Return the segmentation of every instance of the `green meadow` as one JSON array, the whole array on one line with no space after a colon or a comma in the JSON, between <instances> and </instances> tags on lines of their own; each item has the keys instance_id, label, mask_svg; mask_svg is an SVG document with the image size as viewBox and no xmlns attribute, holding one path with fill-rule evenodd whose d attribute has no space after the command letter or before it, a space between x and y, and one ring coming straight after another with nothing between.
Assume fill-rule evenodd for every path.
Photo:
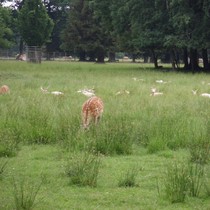
<instances>
[{"instance_id":1,"label":"green meadow","mask_svg":"<svg viewBox=\"0 0 210 210\"><path fill-rule=\"evenodd\" d=\"M10 88L10 94L0 95L0 209L7 210L15 209L19 210L28 209L40 210L93 209L114 209L125 210L129 209L148 210L160 209L174 210L183 209L187 210L196 209L209 210L210 204L210 98L200 96L201 93L210 93L210 74L195 74L172 71L168 68L155 71L151 65L139 63L109 63L103 64L53 61L40 64L12 61L0 61L0 86L7 84ZM91 125L88 130L83 130L81 125L81 108L87 97L76 91L85 88L94 88L95 92L104 102L104 111L101 121L97 126ZM65 94L61 96L41 93L40 87L46 88L50 91L61 91ZM164 95L156 96L151 96L151 88L157 88ZM193 94L191 90L197 90L197 95Z\"/></svg>"}]
</instances>

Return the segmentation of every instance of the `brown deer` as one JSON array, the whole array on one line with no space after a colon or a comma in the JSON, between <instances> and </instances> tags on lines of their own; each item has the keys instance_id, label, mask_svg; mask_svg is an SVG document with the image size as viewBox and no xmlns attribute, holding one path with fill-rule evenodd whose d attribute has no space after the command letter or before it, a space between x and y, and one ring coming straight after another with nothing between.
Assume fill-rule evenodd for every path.
<instances>
[{"instance_id":1,"label":"brown deer","mask_svg":"<svg viewBox=\"0 0 210 210\"><path fill-rule=\"evenodd\" d=\"M94 96L85 101L85 102L82 107L82 114L83 128L86 129L90 126L89 125L91 122L92 121L96 124L94 125L98 124L99 121L102 115L104 107L103 102L99 97L95 96Z\"/></svg>"},{"instance_id":2,"label":"brown deer","mask_svg":"<svg viewBox=\"0 0 210 210\"><path fill-rule=\"evenodd\" d=\"M4 85L0 87L0 95L3 94L11 93L10 92L10 90L8 86L6 85Z\"/></svg>"}]
</instances>

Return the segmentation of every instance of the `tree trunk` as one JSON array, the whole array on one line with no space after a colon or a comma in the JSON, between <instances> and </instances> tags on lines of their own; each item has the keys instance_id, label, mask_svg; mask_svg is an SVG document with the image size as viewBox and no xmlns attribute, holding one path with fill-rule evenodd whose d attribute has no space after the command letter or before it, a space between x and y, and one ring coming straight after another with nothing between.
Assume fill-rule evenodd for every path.
<instances>
[{"instance_id":1,"label":"tree trunk","mask_svg":"<svg viewBox=\"0 0 210 210\"><path fill-rule=\"evenodd\" d=\"M24 46L23 48L24 43L23 45L23 39L21 37L19 45L19 54L22 55L23 54L23 50Z\"/></svg>"},{"instance_id":2,"label":"tree trunk","mask_svg":"<svg viewBox=\"0 0 210 210\"><path fill-rule=\"evenodd\" d=\"M175 70L176 68L176 64L177 64L174 50L172 48L171 53L171 57L172 69Z\"/></svg>"},{"instance_id":3,"label":"tree trunk","mask_svg":"<svg viewBox=\"0 0 210 210\"><path fill-rule=\"evenodd\" d=\"M210 72L210 66L208 62L208 54L207 49L202 49L202 55L203 61L204 71L209 72Z\"/></svg>"},{"instance_id":4,"label":"tree trunk","mask_svg":"<svg viewBox=\"0 0 210 210\"><path fill-rule=\"evenodd\" d=\"M172 69L175 70L175 69L179 69L180 65L179 67L179 57L175 49L171 49L171 57Z\"/></svg>"},{"instance_id":5,"label":"tree trunk","mask_svg":"<svg viewBox=\"0 0 210 210\"><path fill-rule=\"evenodd\" d=\"M148 63L148 57L149 59L148 55L144 54L143 53L143 57L144 63Z\"/></svg>"},{"instance_id":6,"label":"tree trunk","mask_svg":"<svg viewBox=\"0 0 210 210\"><path fill-rule=\"evenodd\" d=\"M152 58L152 62L153 60L154 66L155 68L159 68L157 60L157 57L154 50L152 48L151 52Z\"/></svg>"},{"instance_id":7,"label":"tree trunk","mask_svg":"<svg viewBox=\"0 0 210 210\"><path fill-rule=\"evenodd\" d=\"M79 54L79 61L86 61L86 55L85 51L80 51Z\"/></svg>"},{"instance_id":8,"label":"tree trunk","mask_svg":"<svg viewBox=\"0 0 210 210\"><path fill-rule=\"evenodd\" d=\"M103 50L101 49L102 50L98 50L97 55L97 63L104 63L104 61L105 55Z\"/></svg>"},{"instance_id":9,"label":"tree trunk","mask_svg":"<svg viewBox=\"0 0 210 210\"><path fill-rule=\"evenodd\" d=\"M115 52L111 52L110 50L109 55L109 60L107 61L111 62L115 62L116 61L115 56Z\"/></svg>"},{"instance_id":10,"label":"tree trunk","mask_svg":"<svg viewBox=\"0 0 210 210\"><path fill-rule=\"evenodd\" d=\"M89 52L89 61L91 62L95 62L95 52Z\"/></svg>"},{"instance_id":11,"label":"tree trunk","mask_svg":"<svg viewBox=\"0 0 210 210\"><path fill-rule=\"evenodd\" d=\"M198 58L197 49L195 49L191 48L190 51L190 67L192 68L190 68L193 73L198 72L200 69L198 65Z\"/></svg>"},{"instance_id":12,"label":"tree trunk","mask_svg":"<svg viewBox=\"0 0 210 210\"><path fill-rule=\"evenodd\" d=\"M136 57L137 57L135 53L133 53L132 56L132 62L135 63L136 61Z\"/></svg>"},{"instance_id":13,"label":"tree trunk","mask_svg":"<svg viewBox=\"0 0 210 210\"><path fill-rule=\"evenodd\" d=\"M188 60L188 52L187 48L184 48L183 51L183 55L184 69L186 70L190 70L190 66Z\"/></svg>"}]
</instances>

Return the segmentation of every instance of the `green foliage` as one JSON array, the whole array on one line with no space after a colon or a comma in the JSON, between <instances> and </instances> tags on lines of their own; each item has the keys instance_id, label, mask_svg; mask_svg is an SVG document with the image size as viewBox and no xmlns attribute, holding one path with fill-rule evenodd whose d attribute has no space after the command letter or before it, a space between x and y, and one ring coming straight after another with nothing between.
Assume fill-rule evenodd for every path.
<instances>
[{"instance_id":1,"label":"green foliage","mask_svg":"<svg viewBox=\"0 0 210 210\"><path fill-rule=\"evenodd\" d=\"M61 35L63 41L62 46L63 49L74 53L78 56L81 61L85 61L88 56L90 61L94 61L97 56L98 60L101 53L104 57L106 49L107 37L100 25L98 19L94 15L94 10L91 5L91 0L74 0L69 6L74 9L70 9L68 18L66 26Z\"/></svg>"},{"instance_id":2,"label":"green foliage","mask_svg":"<svg viewBox=\"0 0 210 210\"><path fill-rule=\"evenodd\" d=\"M83 152L83 153L71 155L66 166L66 173L70 180L70 184L81 186L85 186L96 187L97 185L97 178L99 173L99 169L101 162L100 158L99 157L86 152Z\"/></svg>"},{"instance_id":3,"label":"green foliage","mask_svg":"<svg viewBox=\"0 0 210 210\"><path fill-rule=\"evenodd\" d=\"M30 46L41 46L49 40L53 27L53 22L49 17L45 8L41 0L25 0L23 6L19 13L18 19L19 23L19 27L21 35L26 43Z\"/></svg>"},{"instance_id":4,"label":"green foliage","mask_svg":"<svg viewBox=\"0 0 210 210\"><path fill-rule=\"evenodd\" d=\"M12 19L11 10L7 8L0 6L0 48L11 48L14 43L13 37L12 22L13 21Z\"/></svg>"}]
</instances>

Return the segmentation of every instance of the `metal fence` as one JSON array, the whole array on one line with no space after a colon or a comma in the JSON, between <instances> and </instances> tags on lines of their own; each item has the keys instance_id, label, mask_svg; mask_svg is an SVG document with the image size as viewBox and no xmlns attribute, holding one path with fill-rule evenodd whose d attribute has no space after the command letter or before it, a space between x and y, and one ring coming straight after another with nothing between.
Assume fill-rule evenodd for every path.
<instances>
[{"instance_id":1,"label":"metal fence","mask_svg":"<svg viewBox=\"0 0 210 210\"><path fill-rule=\"evenodd\" d=\"M26 47L24 51L24 53L26 56L26 60L29 61L38 63L42 61L48 60L49 61L70 61L77 60L77 58L65 52L47 52L44 50L37 47ZM16 50L10 50L0 49L0 60L15 60L18 58L19 52Z\"/></svg>"},{"instance_id":2,"label":"metal fence","mask_svg":"<svg viewBox=\"0 0 210 210\"><path fill-rule=\"evenodd\" d=\"M12 50L8 50L0 49L0 59L3 60L12 60L16 59L16 57L18 53L16 51Z\"/></svg>"}]
</instances>

